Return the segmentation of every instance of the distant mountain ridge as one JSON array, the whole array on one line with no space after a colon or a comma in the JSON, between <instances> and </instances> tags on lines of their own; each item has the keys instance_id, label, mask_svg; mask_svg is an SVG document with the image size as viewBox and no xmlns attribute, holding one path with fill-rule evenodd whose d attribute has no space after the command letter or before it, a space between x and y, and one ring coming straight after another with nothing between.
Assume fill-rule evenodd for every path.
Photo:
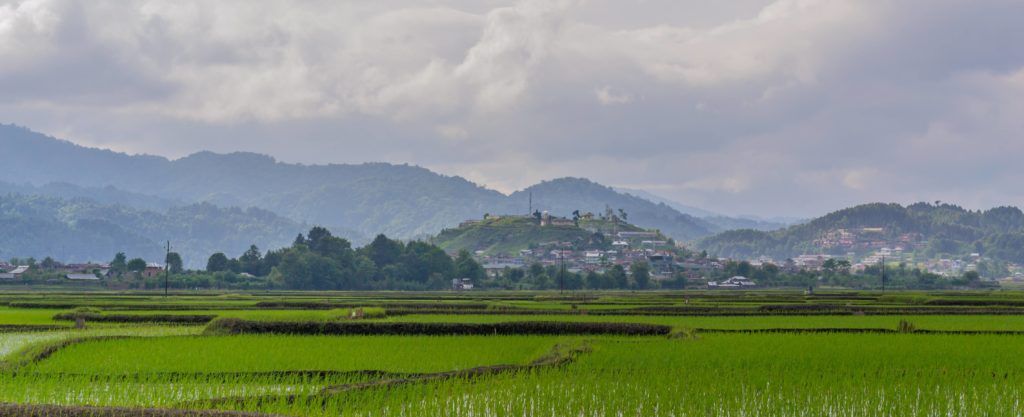
<instances>
[{"instance_id":1,"label":"distant mountain ridge","mask_svg":"<svg viewBox=\"0 0 1024 417\"><path fill-rule=\"evenodd\" d=\"M318 224L371 236L380 233L399 238L426 237L465 220L479 218L485 213L526 213L530 191L534 194L536 208L564 216L575 210L600 211L606 206L627 211L630 222L646 228L655 228L679 240L691 240L719 231L715 225L646 199L618 192L587 180L568 178L545 182L508 196L458 177L441 175L417 166L371 163L352 165L305 165L281 163L269 156L250 153L220 154L201 152L177 160L145 155L131 155L80 146L12 125L0 125L0 143L5 163L0 164L0 181L16 184L27 184L52 191L47 195L63 197L85 190L117 190L179 204L207 202L224 207L258 207L299 223ZM137 203L118 201L153 210L163 203ZM53 184L70 184L81 188L59 191Z\"/></svg>"},{"instance_id":2,"label":"distant mountain ridge","mask_svg":"<svg viewBox=\"0 0 1024 417\"><path fill-rule=\"evenodd\" d=\"M170 208L165 213L116 205L104 205L85 198L63 199L53 197L7 194L0 197L0 258L21 257L54 257L64 262L109 261L118 252L125 251L129 257L140 257L151 262L163 262L165 241L170 240L174 250L180 253L187 267L203 268L209 255L221 251L237 256L254 243L264 249L286 247L306 226L261 209L222 209L206 202Z\"/></svg>"},{"instance_id":3,"label":"distant mountain ridge","mask_svg":"<svg viewBox=\"0 0 1024 417\"><path fill-rule=\"evenodd\" d=\"M946 256L959 257L974 253L1004 261L1024 263L1024 212L1015 207L998 207L983 211L973 211L949 204L918 203L906 206L892 203L871 203L840 210L802 224L775 231L735 230L725 232L699 240L696 245L714 255L742 259L766 255L779 260L807 253L824 253L842 255L851 250L845 243L842 234L868 230L877 237L871 238L881 242L896 242L926 256Z\"/></svg>"}]
</instances>

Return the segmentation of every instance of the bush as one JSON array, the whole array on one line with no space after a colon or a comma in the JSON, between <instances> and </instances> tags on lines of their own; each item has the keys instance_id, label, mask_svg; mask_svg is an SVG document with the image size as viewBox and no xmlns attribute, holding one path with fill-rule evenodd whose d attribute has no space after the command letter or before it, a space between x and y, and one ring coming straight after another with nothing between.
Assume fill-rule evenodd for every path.
<instances>
[{"instance_id":1,"label":"bush","mask_svg":"<svg viewBox=\"0 0 1024 417\"><path fill-rule=\"evenodd\" d=\"M52 318L59 321L76 321L80 319L93 322L134 323L163 323L186 324L203 324L208 323L217 317L213 315L187 315L161 314L145 315L137 314L133 315L129 314L108 314L86 313L73 312L71 313L59 313Z\"/></svg>"},{"instance_id":2,"label":"bush","mask_svg":"<svg viewBox=\"0 0 1024 417\"><path fill-rule=\"evenodd\" d=\"M406 323L384 322L284 322L253 321L230 318L221 318L210 323L204 333L210 335L258 333L317 335L619 335L640 336L669 335L671 326L646 324L626 323L545 322L512 322L481 324L477 323Z\"/></svg>"}]
</instances>

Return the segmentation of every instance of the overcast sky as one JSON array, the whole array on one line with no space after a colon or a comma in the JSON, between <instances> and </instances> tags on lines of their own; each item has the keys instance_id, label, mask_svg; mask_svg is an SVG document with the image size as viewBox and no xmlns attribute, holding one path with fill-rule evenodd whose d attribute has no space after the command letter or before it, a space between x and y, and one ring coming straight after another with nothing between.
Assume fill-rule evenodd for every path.
<instances>
[{"instance_id":1,"label":"overcast sky","mask_svg":"<svg viewBox=\"0 0 1024 417\"><path fill-rule=\"evenodd\" d=\"M733 214L808 216L866 201L950 201L972 208L1024 203L1024 1L1017 0L634 0L534 0L126 1L0 0L0 122L18 124L84 145L177 158L199 150L263 152L284 161L310 163L382 161L417 164L510 193L540 180L564 176L584 176L608 185L643 189L684 203Z\"/></svg>"}]
</instances>

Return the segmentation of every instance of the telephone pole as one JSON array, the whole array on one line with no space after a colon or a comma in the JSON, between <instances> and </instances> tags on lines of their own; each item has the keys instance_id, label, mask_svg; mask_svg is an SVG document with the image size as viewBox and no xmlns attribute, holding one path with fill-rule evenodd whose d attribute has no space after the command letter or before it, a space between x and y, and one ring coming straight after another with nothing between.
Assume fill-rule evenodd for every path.
<instances>
[{"instance_id":1,"label":"telephone pole","mask_svg":"<svg viewBox=\"0 0 1024 417\"><path fill-rule=\"evenodd\" d=\"M170 266L169 263L170 259L169 256L171 247L168 239L166 246L165 265L165 298L169 297L168 296L169 290L169 270Z\"/></svg>"},{"instance_id":2,"label":"telephone pole","mask_svg":"<svg viewBox=\"0 0 1024 417\"><path fill-rule=\"evenodd\" d=\"M885 258L883 255L881 258L881 291L884 292L885 290Z\"/></svg>"},{"instance_id":3,"label":"telephone pole","mask_svg":"<svg viewBox=\"0 0 1024 417\"><path fill-rule=\"evenodd\" d=\"M564 248L560 250L561 266L561 270L559 276L559 288L560 294L564 294L564 280L566 273L565 261Z\"/></svg>"}]
</instances>

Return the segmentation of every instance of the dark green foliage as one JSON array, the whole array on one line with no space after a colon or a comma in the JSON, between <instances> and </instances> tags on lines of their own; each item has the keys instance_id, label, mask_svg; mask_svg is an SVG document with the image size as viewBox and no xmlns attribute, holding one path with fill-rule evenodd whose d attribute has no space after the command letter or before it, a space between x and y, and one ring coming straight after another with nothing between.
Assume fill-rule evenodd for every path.
<instances>
[{"instance_id":1,"label":"dark green foliage","mask_svg":"<svg viewBox=\"0 0 1024 417\"><path fill-rule=\"evenodd\" d=\"M650 283L650 266L645 262L638 262L631 263L630 272L637 289L646 289Z\"/></svg>"},{"instance_id":2,"label":"dark green foliage","mask_svg":"<svg viewBox=\"0 0 1024 417\"><path fill-rule=\"evenodd\" d=\"M54 315L54 320L63 321L74 321L80 318L88 322L131 323L161 323L184 324L205 324L215 319L216 315L154 314L108 314L86 313L73 312Z\"/></svg>"},{"instance_id":3,"label":"dark green foliage","mask_svg":"<svg viewBox=\"0 0 1024 417\"><path fill-rule=\"evenodd\" d=\"M666 335L671 331L671 326L645 324L625 323L548 322L511 322L484 324L476 323L408 323L386 322L272 322L222 318L210 323L205 331L207 335L261 333L319 335L620 335L641 336Z\"/></svg>"},{"instance_id":4,"label":"dark green foliage","mask_svg":"<svg viewBox=\"0 0 1024 417\"><path fill-rule=\"evenodd\" d=\"M436 310L481 310L489 308L489 304L473 303L382 303L378 302L362 303L329 302L325 301L262 301L255 304L255 308L266 309L280 309L325 310L341 308L372 307L380 307L389 311L392 309L400 309L419 310L423 309Z\"/></svg>"},{"instance_id":5,"label":"dark green foliage","mask_svg":"<svg viewBox=\"0 0 1024 417\"><path fill-rule=\"evenodd\" d=\"M183 261L179 253L173 252L169 252L165 257L165 261L166 265L168 265L170 273L174 274L178 274L183 272Z\"/></svg>"},{"instance_id":6,"label":"dark green foliage","mask_svg":"<svg viewBox=\"0 0 1024 417\"><path fill-rule=\"evenodd\" d=\"M472 256L467 250L460 250L455 260L455 272L457 277L462 278L470 278L476 281L482 280L487 276L483 268Z\"/></svg>"},{"instance_id":7,"label":"dark green foliage","mask_svg":"<svg viewBox=\"0 0 1024 417\"><path fill-rule=\"evenodd\" d=\"M208 259L206 267L206 272L214 272L227 271L229 264L229 260L225 254L220 252L218 252L211 255Z\"/></svg>"},{"instance_id":8,"label":"dark green foliage","mask_svg":"<svg viewBox=\"0 0 1024 417\"><path fill-rule=\"evenodd\" d=\"M416 241L405 244L380 235L368 246L355 250L347 240L334 236L326 228L314 227L306 237L299 235L292 247L267 253L258 269L271 272L271 277L279 287L291 289L318 290L364 290L387 289L410 290L447 289L451 278L457 277L460 272L472 273L471 278L480 279L484 277L482 267L471 258L460 260L461 270L457 270L455 263L444 251L434 245Z\"/></svg>"},{"instance_id":9,"label":"dark green foliage","mask_svg":"<svg viewBox=\"0 0 1024 417\"><path fill-rule=\"evenodd\" d=\"M130 272L141 272L145 270L147 266L146 260L139 258L134 258L127 262L126 268Z\"/></svg>"},{"instance_id":10,"label":"dark green foliage","mask_svg":"<svg viewBox=\"0 0 1024 417\"><path fill-rule=\"evenodd\" d=\"M125 253L121 252L118 252L110 263L111 271L118 275L122 274L127 271L127 259Z\"/></svg>"}]
</instances>

